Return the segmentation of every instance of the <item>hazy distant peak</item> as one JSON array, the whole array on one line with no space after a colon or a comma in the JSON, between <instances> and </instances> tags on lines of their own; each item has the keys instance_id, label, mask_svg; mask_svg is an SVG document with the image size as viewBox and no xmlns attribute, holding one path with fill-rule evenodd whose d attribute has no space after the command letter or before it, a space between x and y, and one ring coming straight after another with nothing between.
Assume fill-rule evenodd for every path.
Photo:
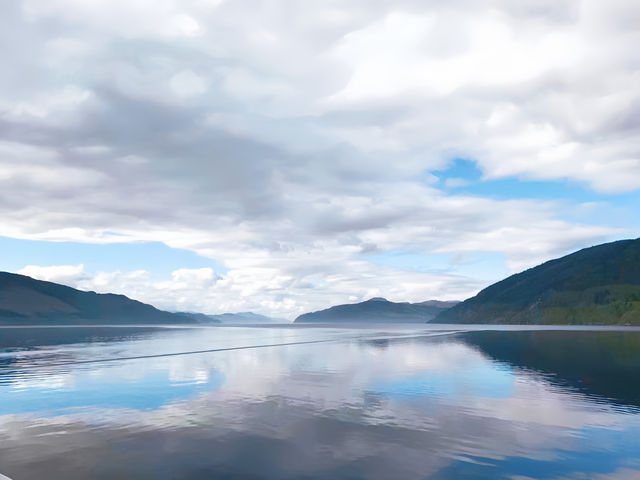
<instances>
[{"instance_id":1,"label":"hazy distant peak","mask_svg":"<svg viewBox=\"0 0 640 480\"><path fill-rule=\"evenodd\" d=\"M270 317L252 312L248 311L249 312L225 313L213 315L209 315L207 316L215 321L226 323L245 323L249 324L268 323L290 323L284 319Z\"/></svg>"},{"instance_id":2,"label":"hazy distant peak","mask_svg":"<svg viewBox=\"0 0 640 480\"><path fill-rule=\"evenodd\" d=\"M389 302L388 300L382 297L374 297L368 300L370 302Z\"/></svg>"}]
</instances>

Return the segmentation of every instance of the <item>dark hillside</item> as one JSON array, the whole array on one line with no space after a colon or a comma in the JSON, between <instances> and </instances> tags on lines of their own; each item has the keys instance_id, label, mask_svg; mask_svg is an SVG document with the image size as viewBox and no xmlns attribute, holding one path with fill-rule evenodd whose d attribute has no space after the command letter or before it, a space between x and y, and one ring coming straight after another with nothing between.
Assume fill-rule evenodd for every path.
<instances>
[{"instance_id":1,"label":"dark hillside","mask_svg":"<svg viewBox=\"0 0 640 480\"><path fill-rule=\"evenodd\" d=\"M295 323L318 322L337 322L400 323L420 323L430 321L439 313L457 303L453 302L428 301L419 303L409 303L405 302L399 303L391 302L383 298L373 298L366 301L354 304L346 304L334 306L324 310L304 314L295 319Z\"/></svg>"},{"instance_id":2,"label":"dark hillside","mask_svg":"<svg viewBox=\"0 0 640 480\"><path fill-rule=\"evenodd\" d=\"M133 323L190 323L194 320L184 315L159 310L150 305L139 302L122 295L87 292L51 282L42 281L26 276L4 272L0 272L0 324L44 324L48 323L83 324L108 323L114 324Z\"/></svg>"},{"instance_id":3,"label":"dark hillside","mask_svg":"<svg viewBox=\"0 0 640 480\"><path fill-rule=\"evenodd\" d=\"M640 324L640 239L619 241L587 248L561 258L552 260L489 286L473 297L438 315L435 321L441 323L476 323L603 324Z\"/></svg>"}]
</instances>

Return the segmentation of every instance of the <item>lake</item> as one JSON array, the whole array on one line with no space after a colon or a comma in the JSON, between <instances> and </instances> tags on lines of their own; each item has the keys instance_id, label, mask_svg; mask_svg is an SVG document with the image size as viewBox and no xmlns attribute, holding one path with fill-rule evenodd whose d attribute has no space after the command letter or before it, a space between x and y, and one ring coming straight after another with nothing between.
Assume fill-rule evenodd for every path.
<instances>
[{"instance_id":1,"label":"lake","mask_svg":"<svg viewBox=\"0 0 640 480\"><path fill-rule=\"evenodd\" d=\"M364 328L323 326L201 327L36 327L0 328L0 472L14 480L71 479L456 479L640 479L640 331L636 328L580 328L472 327L417 325L375 325Z\"/></svg>"}]
</instances>

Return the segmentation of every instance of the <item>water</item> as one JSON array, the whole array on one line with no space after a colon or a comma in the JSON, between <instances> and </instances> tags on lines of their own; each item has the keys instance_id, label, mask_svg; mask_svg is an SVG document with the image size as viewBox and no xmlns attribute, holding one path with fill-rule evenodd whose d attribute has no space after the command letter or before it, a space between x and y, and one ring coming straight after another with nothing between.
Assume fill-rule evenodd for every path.
<instances>
[{"instance_id":1,"label":"water","mask_svg":"<svg viewBox=\"0 0 640 480\"><path fill-rule=\"evenodd\" d=\"M493 332L478 327L462 332L459 326L375 326L367 328L341 328L294 326L171 328L117 327L0 328L0 473L16 480L43 479L292 479L296 478L393 479L569 479L624 480L640 478L640 331L634 329L611 330L503 328Z\"/></svg>"}]
</instances>

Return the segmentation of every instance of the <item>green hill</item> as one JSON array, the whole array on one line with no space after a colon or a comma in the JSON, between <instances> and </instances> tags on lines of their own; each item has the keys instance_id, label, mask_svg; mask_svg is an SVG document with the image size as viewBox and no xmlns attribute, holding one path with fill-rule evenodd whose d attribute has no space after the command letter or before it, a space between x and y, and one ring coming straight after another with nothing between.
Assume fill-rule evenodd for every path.
<instances>
[{"instance_id":1,"label":"green hill","mask_svg":"<svg viewBox=\"0 0 640 480\"><path fill-rule=\"evenodd\" d=\"M83 325L104 323L111 324L160 324L195 323L195 319L185 314L167 312L129 298L123 295L109 294L99 294L95 292L87 292L51 282L37 280L27 276L4 272L0 272L0 325L53 324L66 324Z\"/></svg>"},{"instance_id":2,"label":"green hill","mask_svg":"<svg viewBox=\"0 0 640 480\"><path fill-rule=\"evenodd\" d=\"M309 323L313 322L328 323L336 322L353 323L423 323L432 319L443 310L458 302L442 302L433 300L419 303L413 303L403 302L399 303L391 302L383 298L373 298L366 301L354 304L337 305L321 311L306 313L296 318L294 323Z\"/></svg>"},{"instance_id":3,"label":"green hill","mask_svg":"<svg viewBox=\"0 0 640 480\"><path fill-rule=\"evenodd\" d=\"M640 239L613 242L587 248L561 258L549 261L543 264L507 278L484 289L475 296L439 314L432 322L437 323L539 324L625 324L640 325Z\"/></svg>"}]
</instances>

